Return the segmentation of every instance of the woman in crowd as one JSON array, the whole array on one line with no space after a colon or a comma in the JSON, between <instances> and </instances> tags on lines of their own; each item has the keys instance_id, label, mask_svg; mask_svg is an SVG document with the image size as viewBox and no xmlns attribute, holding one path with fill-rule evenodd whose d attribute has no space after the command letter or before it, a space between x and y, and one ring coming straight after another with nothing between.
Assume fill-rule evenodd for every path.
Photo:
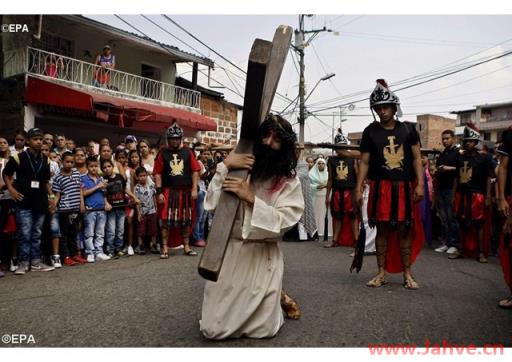
<instances>
[{"instance_id":1,"label":"woman in crowd","mask_svg":"<svg viewBox=\"0 0 512 362\"><path fill-rule=\"evenodd\" d=\"M152 175L153 171L154 164L155 158L151 153L150 150L150 146L149 142L145 139L144 139L139 142L138 147L139 152L141 160L141 164L147 171L149 175Z\"/></svg>"},{"instance_id":2,"label":"woman in crowd","mask_svg":"<svg viewBox=\"0 0 512 362\"><path fill-rule=\"evenodd\" d=\"M318 230L318 235L321 240L324 235L325 216L328 218L328 232L327 236L332 236L332 221L330 213L328 213L325 205L325 201L327 188L328 172L325 159L319 157L309 172L309 176L311 184L311 189L316 223Z\"/></svg>"}]
</instances>

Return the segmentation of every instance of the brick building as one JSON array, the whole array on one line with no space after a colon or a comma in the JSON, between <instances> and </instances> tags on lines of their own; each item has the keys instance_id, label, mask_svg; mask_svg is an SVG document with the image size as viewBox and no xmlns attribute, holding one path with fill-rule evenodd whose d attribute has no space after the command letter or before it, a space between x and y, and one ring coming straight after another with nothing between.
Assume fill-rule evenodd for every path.
<instances>
[{"instance_id":1,"label":"brick building","mask_svg":"<svg viewBox=\"0 0 512 362\"><path fill-rule=\"evenodd\" d=\"M235 145L237 141L238 126L238 122L241 116L242 106L226 101L222 93L196 85L194 89L201 93L201 98L200 107L203 115L215 121L217 127L217 131L200 131L196 137L196 141L208 144L227 145ZM176 85L181 87L190 89L193 88L192 82L180 77L176 77Z\"/></svg>"},{"instance_id":2,"label":"brick building","mask_svg":"<svg viewBox=\"0 0 512 362\"><path fill-rule=\"evenodd\" d=\"M423 148L433 149L434 148L439 149L443 148L441 136L442 132L447 129L455 131L456 120L454 119L431 114L425 114L419 115L417 117L416 127L420 136L421 143Z\"/></svg>"}]
</instances>

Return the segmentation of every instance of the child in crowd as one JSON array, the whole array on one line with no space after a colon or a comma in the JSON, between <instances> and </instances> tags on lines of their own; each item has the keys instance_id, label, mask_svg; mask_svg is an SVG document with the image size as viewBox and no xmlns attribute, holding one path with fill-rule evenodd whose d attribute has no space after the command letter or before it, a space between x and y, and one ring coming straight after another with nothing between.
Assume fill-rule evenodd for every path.
<instances>
[{"instance_id":1,"label":"child in crowd","mask_svg":"<svg viewBox=\"0 0 512 362\"><path fill-rule=\"evenodd\" d=\"M64 265L72 266L78 263L83 264L87 261L78 255L77 246L77 237L79 230L79 212L84 212L84 202L81 187L81 178L79 172L74 167L74 155L70 152L65 152L61 155L62 167L60 172L53 180L52 188L55 195L55 202L53 206L50 210L52 214L51 227L52 239L56 239L57 250L54 249L54 254L51 258L52 265L55 267L62 267L61 258L62 256Z\"/></svg>"},{"instance_id":2,"label":"child in crowd","mask_svg":"<svg viewBox=\"0 0 512 362\"><path fill-rule=\"evenodd\" d=\"M137 229L138 243L136 250L138 254L145 254L144 242L143 238L148 235L151 239L151 249L156 249L157 224L156 191L154 184L149 182L149 177L147 171L144 167L138 167L135 172L137 181L134 192L136 197L140 200L140 204L137 205L137 211L139 224Z\"/></svg>"},{"instance_id":3,"label":"child in crowd","mask_svg":"<svg viewBox=\"0 0 512 362\"><path fill-rule=\"evenodd\" d=\"M105 211L110 211L110 206L106 202L104 191L108 183L99 176L99 162L95 156L89 156L86 161L88 173L81 177L84 200L85 206L84 225L85 250L87 257L87 262L92 263L96 261L110 260L110 257L104 254L103 247L105 231L106 217Z\"/></svg>"},{"instance_id":4,"label":"child in crowd","mask_svg":"<svg viewBox=\"0 0 512 362\"><path fill-rule=\"evenodd\" d=\"M128 204L125 193L133 200L136 205L140 203L131 190L128 189L126 180L122 175L114 173L114 163L109 160L104 160L102 164L103 177L107 181L106 194L107 225L106 228L106 238L107 254L111 257L120 257L125 255L122 250L124 237L125 209Z\"/></svg>"}]
</instances>

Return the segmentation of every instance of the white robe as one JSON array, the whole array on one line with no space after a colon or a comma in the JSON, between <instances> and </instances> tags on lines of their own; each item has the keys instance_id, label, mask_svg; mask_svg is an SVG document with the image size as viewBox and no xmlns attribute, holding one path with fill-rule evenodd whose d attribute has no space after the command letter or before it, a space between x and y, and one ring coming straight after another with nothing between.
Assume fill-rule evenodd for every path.
<instances>
[{"instance_id":1,"label":"white robe","mask_svg":"<svg viewBox=\"0 0 512 362\"><path fill-rule=\"evenodd\" d=\"M237 213L237 217L231 234L222 268L217 282L206 281L204 292L200 330L206 338L218 339L246 337L255 338L266 338L275 336L284 322L280 301L284 267L283 256L278 244L283 233L297 223L303 213L304 205L300 182L296 177L284 181L277 191L271 193L269 189L271 185L270 181L254 183L252 187L255 194L255 202L252 207L243 201ZM228 171L222 162L217 167L217 171L209 186L205 199L205 209L211 211L223 205L218 205L223 181Z\"/></svg>"}]
</instances>

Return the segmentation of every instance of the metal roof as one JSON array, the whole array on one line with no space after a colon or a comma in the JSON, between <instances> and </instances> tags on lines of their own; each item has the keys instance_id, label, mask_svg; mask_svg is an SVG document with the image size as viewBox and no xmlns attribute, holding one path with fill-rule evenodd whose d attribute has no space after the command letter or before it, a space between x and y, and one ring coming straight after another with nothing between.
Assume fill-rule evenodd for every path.
<instances>
[{"instance_id":1,"label":"metal roof","mask_svg":"<svg viewBox=\"0 0 512 362\"><path fill-rule=\"evenodd\" d=\"M95 27L99 27L103 30L123 36L128 37L143 43L151 47L164 53L169 53L180 59L184 62L196 62L196 63L208 66L213 67L215 63L211 59L184 51L175 46L159 42L151 38L121 29L86 17L81 15L52 15L62 17L74 22L79 22L83 24Z\"/></svg>"},{"instance_id":2,"label":"metal roof","mask_svg":"<svg viewBox=\"0 0 512 362\"><path fill-rule=\"evenodd\" d=\"M512 106L512 100L508 102L494 103L490 104L488 103L474 106L476 107L472 109L471 109L456 111L449 112L452 114L456 114L472 112L476 111L476 108L488 109L491 108L498 108Z\"/></svg>"}]
</instances>

